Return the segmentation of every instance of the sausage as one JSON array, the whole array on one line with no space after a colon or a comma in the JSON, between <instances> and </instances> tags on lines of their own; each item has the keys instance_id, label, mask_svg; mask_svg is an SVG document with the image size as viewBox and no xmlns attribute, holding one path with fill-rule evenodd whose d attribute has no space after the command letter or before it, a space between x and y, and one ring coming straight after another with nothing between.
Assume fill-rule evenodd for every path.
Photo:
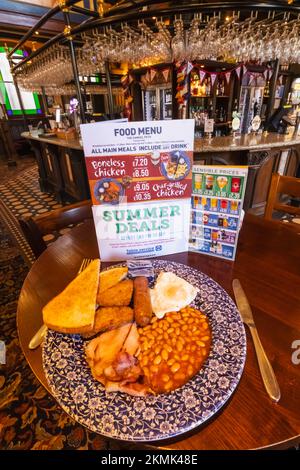
<instances>
[{"instance_id":1,"label":"sausage","mask_svg":"<svg viewBox=\"0 0 300 470\"><path fill-rule=\"evenodd\" d=\"M134 292L133 296L134 310L135 320L138 326L144 327L149 324L152 317L152 308L151 304L150 293L148 285L148 278L141 276L134 278Z\"/></svg>"}]
</instances>

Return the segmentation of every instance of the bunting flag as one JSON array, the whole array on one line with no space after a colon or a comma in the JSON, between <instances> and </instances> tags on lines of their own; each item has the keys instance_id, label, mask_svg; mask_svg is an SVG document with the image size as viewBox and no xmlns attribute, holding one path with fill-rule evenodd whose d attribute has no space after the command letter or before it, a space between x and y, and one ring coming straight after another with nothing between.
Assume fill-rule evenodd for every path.
<instances>
[{"instance_id":1,"label":"bunting flag","mask_svg":"<svg viewBox=\"0 0 300 470\"><path fill-rule=\"evenodd\" d=\"M169 68L164 69L162 70L162 74L164 78L165 81L168 82L169 76L169 70L170 72Z\"/></svg>"},{"instance_id":2,"label":"bunting flag","mask_svg":"<svg viewBox=\"0 0 300 470\"><path fill-rule=\"evenodd\" d=\"M210 74L211 78L212 88L214 85L215 81L217 77L217 73L212 73Z\"/></svg>"},{"instance_id":3,"label":"bunting flag","mask_svg":"<svg viewBox=\"0 0 300 470\"><path fill-rule=\"evenodd\" d=\"M243 66L243 74L246 74L248 71L247 67L244 65Z\"/></svg>"},{"instance_id":4,"label":"bunting flag","mask_svg":"<svg viewBox=\"0 0 300 470\"><path fill-rule=\"evenodd\" d=\"M269 69L269 81L273 75L274 70L273 69Z\"/></svg>"},{"instance_id":5,"label":"bunting flag","mask_svg":"<svg viewBox=\"0 0 300 470\"><path fill-rule=\"evenodd\" d=\"M241 71L241 66L238 66L235 70L235 71L237 75L238 79L240 79Z\"/></svg>"},{"instance_id":6,"label":"bunting flag","mask_svg":"<svg viewBox=\"0 0 300 470\"><path fill-rule=\"evenodd\" d=\"M193 68L193 66L191 62L188 62L187 67L187 72L186 70L187 75L189 75Z\"/></svg>"},{"instance_id":7,"label":"bunting flag","mask_svg":"<svg viewBox=\"0 0 300 470\"><path fill-rule=\"evenodd\" d=\"M200 83L201 85L206 75L206 72L202 70L199 71L200 81Z\"/></svg>"},{"instance_id":8,"label":"bunting flag","mask_svg":"<svg viewBox=\"0 0 300 470\"><path fill-rule=\"evenodd\" d=\"M225 73L225 77L227 85L229 84L231 76L231 71L229 71Z\"/></svg>"},{"instance_id":9,"label":"bunting flag","mask_svg":"<svg viewBox=\"0 0 300 470\"><path fill-rule=\"evenodd\" d=\"M263 73L263 75L266 81L267 79L268 81L269 69L266 69Z\"/></svg>"},{"instance_id":10,"label":"bunting flag","mask_svg":"<svg viewBox=\"0 0 300 470\"><path fill-rule=\"evenodd\" d=\"M152 68L150 70L150 81L151 83L154 79L157 73L157 70Z\"/></svg>"}]
</instances>

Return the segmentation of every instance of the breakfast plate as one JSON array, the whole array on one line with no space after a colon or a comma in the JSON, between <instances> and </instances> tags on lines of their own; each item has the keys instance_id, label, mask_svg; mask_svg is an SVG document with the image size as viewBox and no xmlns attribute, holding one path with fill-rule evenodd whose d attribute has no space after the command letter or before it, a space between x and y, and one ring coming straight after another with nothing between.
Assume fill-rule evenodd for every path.
<instances>
[{"instance_id":1,"label":"breakfast plate","mask_svg":"<svg viewBox=\"0 0 300 470\"><path fill-rule=\"evenodd\" d=\"M212 341L209 355L204 365L196 375L182 387L168 393L141 397L132 396L124 393L106 393L103 386L93 378L84 353L84 341L80 335L68 335L49 330L43 346L43 367L53 395L61 406L72 418L92 431L111 438L127 441L156 441L174 437L191 430L203 424L215 415L225 404L236 389L242 374L246 357L246 338L243 323L235 304L225 291L212 279L195 269L182 264L160 260L152 260L156 276L160 271L173 272L200 290L192 305L207 315L212 333Z\"/></svg>"}]
</instances>

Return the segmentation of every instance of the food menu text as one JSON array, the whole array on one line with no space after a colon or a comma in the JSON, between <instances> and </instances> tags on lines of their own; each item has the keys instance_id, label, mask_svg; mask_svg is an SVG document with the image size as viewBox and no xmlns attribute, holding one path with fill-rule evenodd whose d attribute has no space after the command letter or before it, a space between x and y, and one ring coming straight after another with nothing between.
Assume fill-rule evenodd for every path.
<instances>
[{"instance_id":1,"label":"food menu text","mask_svg":"<svg viewBox=\"0 0 300 470\"><path fill-rule=\"evenodd\" d=\"M164 121L121 123L97 123L81 125L85 159L93 206L93 214L100 254L102 261L123 260L133 258L151 257L187 251L189 240L190 196L191 198L194 136L194 120L176 120L174 121Z\"/></svg>"},{"instance_id":2,"label":"food menu text","mask_svg":"<svg viewBox=\"0 0 300 470\"><path fill-rule=\"evenodd\" d=\"M148 201L183 198L190 198L192 183L193 145L194 120L177 121L163 121L127 123L117 123L107 124L103 127L98 123L81 126L83 139L86 165L93 205L126 203L137 203Z\"/></svg>"}]
</instances>

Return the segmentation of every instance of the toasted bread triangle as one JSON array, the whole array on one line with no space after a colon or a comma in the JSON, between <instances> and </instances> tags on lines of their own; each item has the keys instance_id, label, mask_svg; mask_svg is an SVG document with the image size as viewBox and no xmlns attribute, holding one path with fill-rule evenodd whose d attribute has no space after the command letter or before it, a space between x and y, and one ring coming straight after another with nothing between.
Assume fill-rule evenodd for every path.
<instances>
[{"instance_id":1,"label":"toasted bread triangle","mask_svg":"<svg viewBox=\"0 0 300 470\"><path fill-rule=\"evenodd\" d=\"M99 280L100 260L98 259L92 261L86 269L81 273L58 295L49 302L43 309L43 320L48 328L65 333L84 333L90 331L93 327L95 314L96 298Z\"/></svg>"}]
</instances>

